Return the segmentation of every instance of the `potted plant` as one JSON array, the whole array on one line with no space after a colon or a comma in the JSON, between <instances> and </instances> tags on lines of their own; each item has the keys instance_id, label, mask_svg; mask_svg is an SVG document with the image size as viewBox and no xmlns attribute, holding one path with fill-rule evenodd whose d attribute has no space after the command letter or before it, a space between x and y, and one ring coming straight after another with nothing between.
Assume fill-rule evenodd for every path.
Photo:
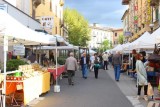
<instances>
[{"instance_id":1,"label":"potted plant","mask_svg":"<svg viewBox=\"0 0 160 107\"><path fill-rule=\"evenodd\" d=\"M7 71L11 71L18 70L19 65L23 65L27 64L27 63L21 60L17 59L10 59L12 60L8 60L7 63ZM21 74L22 73L19 72L15 73L15 76L20 76Z\"/></svg>"}]
</instances>

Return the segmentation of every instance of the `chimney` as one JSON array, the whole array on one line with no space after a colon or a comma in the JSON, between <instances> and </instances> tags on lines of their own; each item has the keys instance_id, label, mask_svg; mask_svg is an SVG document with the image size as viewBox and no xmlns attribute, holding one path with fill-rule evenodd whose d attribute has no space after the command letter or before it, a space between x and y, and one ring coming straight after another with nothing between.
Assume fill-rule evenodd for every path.
<instances>
[{"instance_id":1,"label":"chimney","mask_svg":"<svg viewBox=\"0 0 160 107\"><path fill-rule=\"evenodd\" d=\"M96 24L98 23L93 23L93 26L96 27Z\"/></svg>"}]
</instances>

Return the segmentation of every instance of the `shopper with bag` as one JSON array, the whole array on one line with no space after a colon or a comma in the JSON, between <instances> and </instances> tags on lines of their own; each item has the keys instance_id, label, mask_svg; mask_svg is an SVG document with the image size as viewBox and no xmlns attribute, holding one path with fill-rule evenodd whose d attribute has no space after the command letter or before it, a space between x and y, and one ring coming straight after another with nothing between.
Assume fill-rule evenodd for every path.
<instances>
[{"instance_id":1,"label":"shopper with bag","mask_svg":"<svg viewBox=\"0 0 160 107\"><path fill-rule=\"evenodd\" d=\"M99 63L97 55L95 55L94 68L95 78L98 79L98 72L100 67L100 63L99 65L100 61Z\"/></svg>"},{"instance_id":2,"label":"shopper with bag","mask_svg":"<svg viewBox=\"0 0 160 107\"><path fill-rule=\"evenodd\" d=\"M148 86L147 75L146 70L142 61L141 60L143 59L143 55L141 54L137 54L136 59L137 59L136 62L136 68L138 83L138 93L136 94L138 94L137 98L139 99L141 94L141 88L144 87L144 98L147 102L148 101L147 92Z\"/></svg>"}]
</instances>

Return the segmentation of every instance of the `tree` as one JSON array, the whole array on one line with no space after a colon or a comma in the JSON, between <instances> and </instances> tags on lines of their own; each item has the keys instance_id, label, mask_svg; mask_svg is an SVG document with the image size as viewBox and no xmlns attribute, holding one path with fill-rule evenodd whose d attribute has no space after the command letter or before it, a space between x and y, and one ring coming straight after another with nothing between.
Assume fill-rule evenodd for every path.
<instances>
[{"instance_id":1,"label":"tree","mask_svg":"<svg viewBox=\"0 0 160 107\"><path fill-rule=\"evenodd\" d=\"M111 44L109 43L111 43L108 39L106 40L105 40L102 42L99 50L101 51L99 52L102 52L106 50L111 48Z\"/></svg>"},{"instance_id":2,"label":"tree","mask_svg":"<svg viewBox=\"0 0 160 107\"><path fill-rule=\"evenodd\" d=\"M118 38L118 42L119 44L123 44L124 38L123 34L122 36L121 34Z\"/></svg>"},{"instance_id":3,"label":"tree","mask_svg":"<svg viewBox=\"0 0 160 107\"><path fill-rule=\"evenodd\" d=\"M87 42L88 41L90 40L90 35L89 37L90 31L88 22L77 10L73 9L66 8L64 11L64 22L67 24L68 28L68 39L71 44L78 46L86 46L88 45Z\"/></svg>"}]
</instances>

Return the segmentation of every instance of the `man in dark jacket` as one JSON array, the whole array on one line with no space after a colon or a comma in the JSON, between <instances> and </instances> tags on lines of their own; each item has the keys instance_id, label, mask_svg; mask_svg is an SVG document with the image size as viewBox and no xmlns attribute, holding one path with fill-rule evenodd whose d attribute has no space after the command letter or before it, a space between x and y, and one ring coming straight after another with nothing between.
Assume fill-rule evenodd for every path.
<instances>
[{"instance_id":1,"label":"man in dark jacket","mask_svg":"<svg viewBox=\"0 0 160 107\"><path fill-rule=\"evenodd\" d=\"M81 58L80 63L82 67L82 74L83 78L87 79L88 73L88 72L89 59L86 55L86 53L84 52L82 57Z\"/></svg>"}]
</instances>

